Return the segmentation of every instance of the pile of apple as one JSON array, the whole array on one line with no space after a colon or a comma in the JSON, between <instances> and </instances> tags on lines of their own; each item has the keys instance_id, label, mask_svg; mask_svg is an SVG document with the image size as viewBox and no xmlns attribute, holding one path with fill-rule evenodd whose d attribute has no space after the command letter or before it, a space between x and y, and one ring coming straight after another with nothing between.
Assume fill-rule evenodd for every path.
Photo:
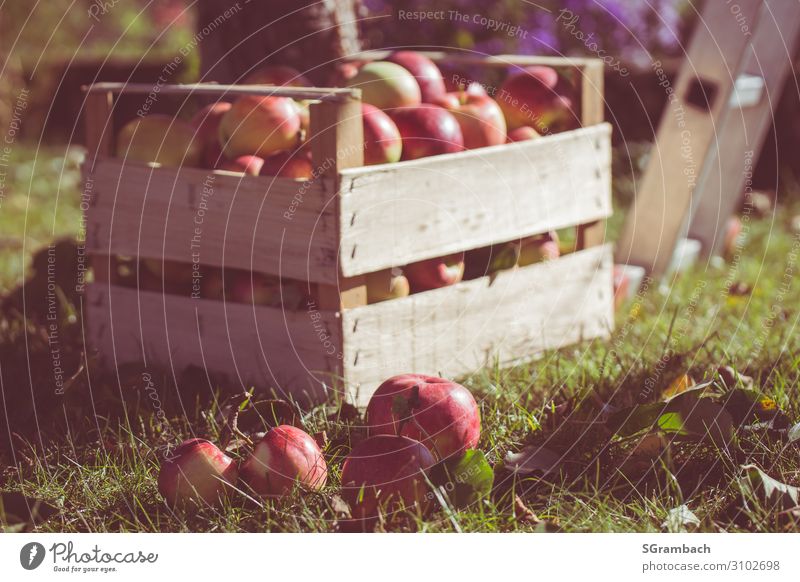
<instances>
[{"instance_id":1,"label":"pile of apple","mask_svg":"<svg viewBox=\"0 0 800 582\"><path fill-rule=\"evenodd\" d=\"M480 413L472 394L462 385L442 378L413 374L391 377L381 385L370 400L366 412L368 436L354 446L341 466L341 495L350 506L353 519L369 529L379 515L413 508L423 513L431 509L431 499L427 476L437 463L447 462L476 447L480 438ZM162 465L158 479L159 492L171 506L211 505L234 496L238 490L264 497L283 497L296 490L319 491L326 485L328 469L323 453L314 438L296 426L280 425L268 431L240 464L211 442L197 438L183 442Z\"/></svg>"},{"instance_id":2,"label":"pile of apple","mask_svg":"<svg viewBox=\"0 0 800 582\"><path fill-rule=\"evenodd\" d=\"M480 84L456 75L448 83L435 63L421 54L411 51L396 51L383 61L348 63L339 67L333 78L336 84L362 89L365 165L394 162L536 138L542 133L572 128L577 125L573 106L576 101L575 90L551 67L535 66L513 72L492 98ZM175 167L182 165L239 172L249 175L266 175L308 180L314 176L307 138L309 119L308 102L275 96L243 96L231 102L220 101L202 108L189 122L164 115L154 114L131 121L122 128L117 137L116 154L126 159ZM311 87L311 81L289 66L275 65L262 68L243 79L243 83L295 87Z\"/></svg>"}]
</instances>

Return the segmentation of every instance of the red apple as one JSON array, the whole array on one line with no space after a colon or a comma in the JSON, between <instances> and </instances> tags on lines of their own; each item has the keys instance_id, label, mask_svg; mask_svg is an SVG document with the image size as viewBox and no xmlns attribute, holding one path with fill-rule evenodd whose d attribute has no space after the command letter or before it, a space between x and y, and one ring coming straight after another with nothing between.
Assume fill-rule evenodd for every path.
<instances>
[{"instance_id":1,"label":"red apple","mask_svg":"<svg viewBox=\"0 0 800 582\"><path fill-rule=\"evenodd\" d=\"M423 104L418 106L399 108L388 113L397 126L402 137L402 160L409 160L447 153L462 151L464 144L464 138L458 122L452 114L442 107L430 104Z\"/></svg>"},{"instance_id":2,"label":"red apple","mask_svg":"<svg viewBox=\"0 0 800 582\"><path fill-rule=\"evenodd\" d=\"M296 69L292 67L284 65L267 65L257 69L250 73L243 79L242 84L264 85L298 87L310 87L314 84Z\"/></svg>"},{"instance_id":3,"label":"red apple","mask_svg":"<svg viewBox=\"0 0 800 582\"><path fill-rule=\"evenodd\" d=\"M170 505L178 505L190 501L214 504L224 497L230 484L235 484L237 477L237 464L215 445L204 439L195 438L183 442L161 466L158 477L158 490Z\"/></svg>"},{"instance_id":4,"label":"red apple","mask_svg":"<svg viewBox=\"0 0 800 582\"><path fill-rule=\"evenodd\" d=\"M507 143L525 141L535 139L541 137L539 133L532 127L528 126L522 126L508 132L507 137Z\"/></svg>"},{"instance_id":5,"label":"red apple","mask_svg":"<svg viewBox=\"0 0 800 582\"><path fill-rule=\"evenodd\" d=\"M385 110L390 110L396 108L417 105L421 102L420 88L412 74L400 65L384 61L369 62L361 67L357 73L347 81L346 87L362 89L362 101Z\"/></svg>"},{"instance_id":6,"label":"red apple","mask_svg":"<svg viewBox=\"0 0 800 582\"><path fill-rule=\"evenodd\" d=\"M344 85L357 74L360 68L369 61L365 60L354 60L356 61L351 61L336 63L329 77L328 86L333 87L339 87Z\"/></svg>"},{"instance_id":7,"label":"red apple","mask_svg":"<svg viewBox=\"0 0 800 582\"><path fill-rule=\"evenodd\" d=\"M258 176L264 163L263 159L257 156L249 155L244 155L233 159L221 158L217 165L217 169L234 172L242 173L251 176Z\"/></svg>"},{"instance_id":8,"label":"red apple","mask_svg":"<svg viewBox=\"0 0 800 582\"><path fill-rule=\"evenodd\" d=\"M226 298L232 302L263 306L278 305L281 300L280 282L277 278L262 274L241 270L234 270L226 274Z\"/></svg>"},{"instance_id":9,"label":"red apple","mask_svg":"<svg viewBox=\"0 0 800 582\"><path fill-rule=\"evenodd\" d=\"M519 266L526 266L538 262L557 259L560 255L559 239L556 231L552 231L547 234L526 238L521 241L520 253L518 262Z\"/></svg>"},{"instance_id":10,"label":"red apple","mask_svg":"<svg viewBox=\"0 0 800 582\"><path fill-rule=\"evenodd\" d=\"M203 163L206 168L215 168L219 160L222 156L222 149L219 142L219 125L222 118L225 113L230 110L233 104L226 102L218 102L206 106L201 109L191 118L190 123L196 130L196 138L201 142L203 149Z\"/></svg>"},{"instance_id":11,"label":"red apple","mask_svg":"<svg viewBox=\"0 0 800 582\"><path fill-rule=\"evenodd\" d=\"M284 152L268 157L261 168L260 175L265 176L275 176L295 179L310 180L313 176L312 174L313 170L312 161L308 152L303 150L296 150L292 152Z\"/></svg>"},{"instance_id":12,"label":"red apple","mask_svg":"<svg viewBox=\"0 0 800 582\"><path fill-rule=\"evenodd\" d=\"M375 303L386 300L408 296L410 292L410 287L407 278L398 270L389 269L387 270L366 274L367 295L368 303Z\"/></svg>"},{"instance_id":13,"label":"red apple","mask_svg":"<svg viewBox=\"0 0 800 582\"><path fill-rule=\"evenodd\" d=\"M343 463L341 478L342 496L351 506L353 517L363 523L364 527L374 526L374 522L378 515L407 509L415 506L424 512L429 508L430 502L425 474L436 462L429 450L420 442L401 436L380 435L370 437L355 446Z\"/></svg>"},{"instance_id":14,"label":"red apple","mask_svg":"<svg viewBox=\"0 0 800 582\"><path fill-rule=\"evenodd\" d=\"M119 131L116 141L116 153L117 157L138 162L159 164L165 167L200 166L203 153L202 142L195 137L195 128L187 122L165 115L149 115L129 122Z\"/></svg>"},{"instance_id":15,"label":"red apple","mask_svg":"<svg viewBox=\"0 0 800 582\"><path fill-rule=\"evenodd\" d=\"M397 126L387 114L373 105L363 103L362 108L364 143L364 165L370 165L396 162L400 160L402 149L402 139Z\"/></svg>"},{"instance_id":16,"label":"red apple","mask_svg":"<svg viewBox=\"0 0 800 582\"><path fill-rule=\"evenodd\" d=\"M461 92L444 94L436 103L450 111L455 117L461 129L465 148L471 149L506 143L506 126L502 111L496 102L488 96L483 96Z\"/></svg>"},{"instance_id":17,"label":"red apple","mask_svg":"<svg viewBox=\"0 0 800 582\"><path fill-rule=\"evenodd\" d=\"M455 71L445 77L445 85L446 91L450 93L456 92L464 92L470 95L487 96L489 95L483 85L476 81L468 78L462 72Z\"/></svg>"},{"instance_id":18,"label":"red apple","mask_svg":"<svg viewBox=\"0 0 800 582\"><path fill-rule=\"evenodd\" d=\"M456 284L462 280L464 272L464 255L461 253L438 258L430 259L407 265L403 270L410 284L411 291L415 293Z\"/></svg>"},{"instance_id":19,"label":"red apple","mask_svg":"<svg viewBox=\"0 0 800 582\"><path fill-rule=\"evenodd\" d=\"M572 108L576 105L575 92L568 82L561 78L555 70L546 66L531 66L508 77L501 87L497 100L504 114L509 131L524 126L532 126L540 133L549 133L577 127L577 118Z\"/></svg>"},{"instance_id":20,"label":"red apple","mask_svg":"<svg viewBox=\"0 0 800 582\"><path fill-rule=\"evenodd\" d=\"M272 154L294 148L298 143L300 137L301 121L295 104L291 99L279 97L243 96L234 103L230 110L223 115L219 129L221 146L226 157L233 158L246 155L253 155L265 158Z\"/></svg>"},{"instance_id":21,"label":"red apple","mask_svg":"<svg viewBox=\"0 0 800 582\"><path fill-rule=\"evenodd\" d=\"M414 76L420 88L422 102L430 103L434 103L444 95L446 91L443 77L441 72L435 63L429 58L415 51L394 51L386 60L402 66Z\"/></svg>"},{"instance_id":22,"label":"red apple","mask_svg":"<svg viewBox=\"0 0 800 582\"><path fill-rule=\"evenodd\" d=\"M257 494L268 496L281 496L289 494L296 485L308 490L319 490L325 485L327 477L327 466L320 449L315 440L301 429L288 425L281 425L271 429L256 445L252 453L241 467L242 478Z\"/></svg>"},{"instance_id":23,"label":"red apple","mask_svg":"<svg viewBox=\"0 0 800 582\"><path fill-rule=\"evenodd\" d=\"M443 378L416 374L406 374L393 377L383 382L370 399L366 413L369 435L389 434L405 436L420 441L440 460L476 447L480 439L480 413L476 402L469 390L459 384Z\"/></svg>"}]
</instances>

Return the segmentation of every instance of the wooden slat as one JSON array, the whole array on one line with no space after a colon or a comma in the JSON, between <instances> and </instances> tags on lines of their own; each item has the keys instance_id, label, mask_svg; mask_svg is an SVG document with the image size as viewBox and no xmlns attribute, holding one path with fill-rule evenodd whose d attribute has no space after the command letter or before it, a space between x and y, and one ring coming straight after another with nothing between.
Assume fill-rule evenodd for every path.
<instances>
[{"instance_id":1,"label":"wooden slat","mask_svg":"<svg viewBox=\"0 0 800 582\"><path fill-rule=\"evenodd\" d=\"M218 97L248 95L279 96L302 100L318 100L324 102L346 102L354 98L360 98L361 89L343 88L330 88L294 87L259 85L225 85L209 83L198 83L194 84L174 84L160 86L158 94L212 96ZM149 84L102 82L82 88L91 95L109 93L118 94L151 94L155 88Z\"/></svg>"},{"instance_id":2,"label":"wooden slat","mask_svg":"<svg viewBox=\"0 0 800 582\"><path fill-rule=\"evenodd\" d=\"M524 67L537 65L550 66L556 68L564 68L583 67L597 62L602 63L600 59L565 56L542 56L507 54L503 55L479 55L467 53L458 53L438 51L415 51L438 63L464 66L513 67ZM388 50L370 50L355 53L346 57L347 60L381 60L386 58L394 51Z\"/></svg>"},{"instance_id":3,"label":"wooden slat","mask_svg":"<svg viewBox=\"0 0 800 582\"><path fill-rule=\"evenodd\" d=\"M108 91L91 93L86 96L84 108L86 135L87 157L88 162L91 166L95 159L112 155L113 149L113 127L111 114L113 106L113 94Z\"/></svg>"},{"instance_id":4,"label":"wooden slat","mask_svg":"<svg viewBox=\"0 0 800 582\"><path fill-rule=\"evenodd\" d=\"M308 183L287 179L260 177L244 177L231 173L194 169L150 168L144 165L109 159L98 164L93 177L94 199L88 216L87 245L89 250L97 253L130 255L187 262L198 260L204 264L249 269L296 279L335 284L337 280L336 254L338 249L333 185L323 179Z\"/></svg>"},{"instance_id":5,"label":"wooden slat","mask_svg":"<svg viewBox=\"0 0 800 582\"><path fill-rule=\"evenodd\" d=\"M604 94L604 69L602 61L597 60L589 63L579 71L579 76L581 100L581 124L585 126L598 124L604 122L604 109L605 105Z\"/></svg>"},{"instance_id":6,"label":"wooden slat","mask_svg":"<svg viewBox=\"0 0 800 582\"><path fill-rule=\"evenodd\" d=\"M670 263L678 239L682 236L695 187L723 114L727 108L733 85L735 72L750 38L740 30L740 18L751 27L755 25L761 0L742 0L735 5L741 10L735 17L728 2L706 2L704 11L699 19L682 68L674 84L675 99L670 99L660 123L656 143L653 148L635 201L628 213L617 247L617 262L641 266L657 275L663 274ZM706 97L713 102L707 104Z\"/></svg>"},{"instance_id":7,"label":"wooden slat","mask_svg":"<svg viewBox=\"0 0 800 582\"><path fill-rule=\"evenodd\" d=\"M572 253L559 259L501 273L493 278L485 277L445 288L345 311L342 315L344 334L344 367L350 397L362 406L382 380L396 374L408 372L438 374L455 377L474 372L497 359L502 365L526 360L545 349L558 348L583 340L608 337L613 328L612 255L610 245Z\"/></svg>"},{"instance_id":8,"label":"wooden slat","mask_svg":"<svg viewBox=\"0 0 800 582\"><path fill-rule=\"evenodd\" d=\"M534 140L400 163L343 171L341 191L341 271L346 276L354 276L416 261L521 238L525 236L603 219L611 215L610 168L610 125L603 124Z\"/></svg>"},{"instance_id":9,"label":"wooden slat","mask_svg":"<svg viewBox=\"0 0 800 582\"><path fill-rule=\"evenodd\" d=\"M340 326L334 314L313 309L293 311L162 294L98 283L87 286L87 301L89 306L88 329L90 345L99 351L100 365L112 370L123 364L144 361L149 369L163 369L178 379L189 366L204 369L213 377L225 379L231 389L247 389L254 386L262 390L276 389L306 402L321 402L326 396L322 383L335 386L339 371Z\"/></svg>"}]
</instances>

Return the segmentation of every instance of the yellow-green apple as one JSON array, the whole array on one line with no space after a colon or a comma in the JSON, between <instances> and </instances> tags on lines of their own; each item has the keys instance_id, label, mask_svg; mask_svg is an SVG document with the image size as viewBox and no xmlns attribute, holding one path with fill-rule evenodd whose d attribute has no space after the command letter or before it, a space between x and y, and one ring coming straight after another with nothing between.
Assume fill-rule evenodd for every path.
<instances>
[{"instance_id":1,"label":"yellow-green apple","mask_svg":"<svg viewBox=\"0 0 800 582\"><path fill-rule=\"evenodd\" d=\"M222 149L219 140L219 125L223 116L233 105L228 102L217 102L208 105L199 110L191 119L190 124L196 129L196 138L201 142L203 149L203 161L204 167L211 169L215 168L222 155Z\"/></svg>"},{"instance_id":2,"label":"yellow-green apple","mask_svg":"<svg viewBox=\"0 0 800 582\"><path fill-rule=\"evenodd\" d=\"M220 139L224 155L230 159L245 155L253 155L265 158L272 154L294 148L299 143L301 123L296 104L290 99L282 97L247 96L240 98L234 102L230 110L223 115L219 125Z\"/></svg>"},{"instance_id":3,"label":"yellow-green apple","mask_svg":"<svg viewBox=\"0 0 800 582\"><path fill-rule=\"evenodd\" d=\"M118 133L116 141L116 153L117 157L144 163L156 163L166 167L193 166L198 168L201 164L203 150L202 143L195 137L195 128L187 122L165 115L154 114L128 122Z\"/></svg>"},{"instance_id":4,"label":"yellow-green apple","mask_svg":"<svg viewBox=\"0 0 800 582\"><path fill-rule=\"evenodd\" d=\"M275 176L295 179L310 180L313 176L313 169L310 154L307 150L301 149L290 152L284 152L270 156L265 160L260 172L261 176Z\"/></svg>"},{"instance_id":5,"label":"yellow-green apple","mask_svg":"<svg viewBox=\"0 0 800 582\"><path fill-rule=\"evenodd\" d=\"M446 91L443 77L441 72L435 63L429 58L415 51L395 51L388 56L386 60L392 62L401 66L410 72L415 78L420 88L421 98L422 102L431 103L435 103L444 95Z\"/></svg>"},{"instance_id":6,"label":"yellow-green apple","mask_svg":"<svg viewBox=\"0 0 800 582\"><path fill-rule=\"evenodd\" d=\"M362 101L385 110L391 110L395 108L417 105L421 102L421 95L419 86L412 74L403 67L394 63L383 61L375 61L363 65L354 76L347 80L346 87L362 89Z\"/></svg>"},{"instance_id":7,"label":"yellow-green apple","mask_svg":"<svg viewBox=\"0 0 800 582\"><path fill-rule=\"evenodd\" d=\"M363 103L362 108L364 143L364 164L369 165L398 162L402 153L402 139L396 124L385 112L370 104Z\"/></svg>"},{"instance_id":8,"label":"yellow-green apple","mask_svg":"<svg viewBox=\"0 0 800 582\"><path fill-rule=\"evenodd\" d=\"M225 157L221 158L217 165L217 169L234 172L242 173L251 176L258 176L264 164L264 160L257 156L249 155L245 155L232 159Z\"/></svg>"},{"instance_id":9,"label":"yellow-green apple","mask_svg":"<svg viewBox=\"0 0 800 582\"><path fill-rule=\"evenodd\" d=\"M158 476L158 491L171 506L186 504L188 502L215 504L227 495L229 486L236 483L238 470L236 463L215 445L205 439L195 438L183 442L162 464Z\"/></svg>"},{"instance_id":10,"label":"yellow-green apple","mask_svg":"<svg viewBox=\"0 0 800 582\"><path fill-rule=\"evenodd\" d=\"M504 114L509 131L524 126L532 126L540 133L549 133L577 127L577 118L573 108L576 103L575 92L569 83L561 77L553 68L545 66L532 66L510 75L501 86L497 100Z\"/></svg>"},{"instance_id":11,"label":"yellow-green apple","mask_svg":"<svg viewBox=\"0 0 800 582\"><path fill-rule=\"evenodd\" d=\"M518 264L521 266L526 266L537 262L556 259L560 256L559 238L555 230L543 235L525 238L521 242Z\"/></svg>"},{"instance_id":12,"label":"yellow-green apple","mask_svg":"<svg viewBox=\"0 0 800 582\"><path fill-rule=\"evenodd\" d=\"M435 464L435 457L421 442L402 436L380 435L367 438L354 447L343 463L341 476L342 496L350 505L353 517L365 529L372 529L379 514L386 514L415 508L424 513L430 508L430 499L426 476L427 471Z\"/></svg>"},{"instance_id":13,"label":"yellow-green apple","mask_svg":"<svg viewBox=\"0 0 800 582\"><path fill-rule=\"evenodd\" d=\"M497 103L489 97L461 92L452 92L442 96L435 103L450 111L455 117L462 131L464 146L467 150L506 143L506 126L504 116Z\"/></svg>"},{"instance_id":14,"label":"yellow-green apple","mask_svg":"<svg viewBox=\"0 0 800 582\"><path fill-rule=\"evenodd\" d=\"M402 160L409 160L447 153L462 151L464 144L463 134L456 118L447 110L439 106L431 104L422 104L417 106L394 109L388 113L399 129L402 140Z\"/></svg>"},{"instance_id":15,"label":"yellow-green apple","mask_svg":"<svg viewBox=\"0 0 800 582\"><path fill-rule=\"evenodd\" d=\"M252 453L243 464L241 468L241 477L256 494L266 496L283 496L288 494L297 486L307 490L319 490L325 485L327 477L327 466L320 448L315 440L301 429L288 425L280 425L271 429L267 433L255 446Z\"/></svg>"},{"instance_id":16,"label":"yellow-green apple","mask_svg":"<svg viewBox=\"0 0 800 582\"><path fill-rule=\"evenodd\" d=\"M508 132L507 137L507 143L510 143L524 141L535 139L542 136L532 127L528 126L522 126Z\"/></svg>"},{"instance_id":17,"label":"yellow-green apple","mask_svg":"<svg viewBox=\"0 0 800 582\"><path fill-rule=\"evenodd\" d=\"M393 269L389 269L381 271L366 274L367 296L368 303L375 303L391 299L408 296L410 293L410 288L408 280L399 270Z\"/></svg>"},{"instance_id":18,"label":"yellow-green apple","mask_svg":"<svg viewBox=\"0 0 800 582\"><path fill-rule=\"evenodd\" d=\"M226 274L226 298L232 302L263 306L276 305L280 304L281 297L280 282L278 278L258 273L242 270L232 270Z\"/></svg>"},{"instance_id":19,"label":"yellow-green apple","mask_svg":"<svg viewBox=\"0 0 800 582\"><path fill-rule=\"evenodd\" d=\"M421 441L440 461L476 447L480 439L480 413L474 397L464 386L443 378L416 374L405 374L390 378L381 384L369 401L366 413L369 435L400 435Z\"/></svg>"},{"instance_id":20,"label":"yellow-green apple","mask_svg":"<svg viewBox=\"0 0 800 582\"><path fill-rule=\"evenodd\" d=\"M411 291L415 293L456 284L462 280L464 272L464 253L460 253L441 257L417 262L404 267L403 271L409 283Z\"/></svg>"},{"instance_id":21,"label":"yellow-green apple","mask_svg":"<svg viewBox=\"0 0 800 582\"><path fill-rule=\"evenodd\" d=\"M242 84L264 85L298 87L310 87L314 84L296 69L290 66L282 65L266 65L255 70L243 78Z\"/></svg>"}]
</instances>

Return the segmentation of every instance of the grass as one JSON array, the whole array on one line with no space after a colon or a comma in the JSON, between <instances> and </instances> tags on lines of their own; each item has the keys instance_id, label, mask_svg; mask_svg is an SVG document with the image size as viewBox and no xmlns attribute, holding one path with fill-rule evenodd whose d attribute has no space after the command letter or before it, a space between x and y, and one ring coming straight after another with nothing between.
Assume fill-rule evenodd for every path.
<instances>
[{"instance_id":1,"label":"grass","mask_svg":"<svg viewBox=\"0 0 800 582\"><path fill-rule=\"evenodd\" d=\"M778 513L767 498L750 495L740 467L753 462L778 481L800 486L800 449L789 441L785 428L799 419L800 340L797 331L800 288L796 283L800 236L790 226L794 208L783 208L772 216L749 220L744 244L730 261L704 264L665 284L654 283L617 313L617 329L610 341L589 343L546 354L536 362L510 369L491 367L463 380L479 401L484 426L480 446L495 470L493 495L461 509L444 500L426 519L411 513L378 525L380 529L396 531L591 531L614 532L660 531L669 511L685 503L698 518L698 531L798 531L797 517ZM327 488L317 495L297 492L285 500L255 503L238 496L220 508L174 512L164 505L155 487L163 447L195 434L217 440L223 430L222 411L229 397L220 385L177 395L167 377L157 378L158 407L142 388L138 370L119 370L119 381L100 375L89 358L81 358L81 320L77 298L65 293L58 312L65 367L73 373L62 396L54 396L51 359L43 323L32 316L26 321L8 299L0 318L0 375L4 403L1 489L7 512L21 514L26 499L44 504L35 519L9 520L8 528L63 532L82 531L338 531L341 516L336 497L341 462L354 441L363 435L362 418L333 402L302 413L302 424L311 434L325 431L330 472ZM658 400L677 377L688 373L695 381L716 380L716 393L723 391L717 369L726 365L753 379L753 386L775 401L782 413L767 423L737 418L735 441L721 442L706 435L671 438L654 457L634 450L643 435L624 438L609 428L606 412ZM63 179L62 167L74 172L72 158L58 151L39 153L35 168L18 170L0 209L0 225L6 238L18 241L0 254L0 283L13 297L30 250L58 235L74 235L78 224L78 197L73 178ZM505 453L542 445L561 456L557 468L549 475L516 475L501 466Z\"/></svg>"}]
</instances>

